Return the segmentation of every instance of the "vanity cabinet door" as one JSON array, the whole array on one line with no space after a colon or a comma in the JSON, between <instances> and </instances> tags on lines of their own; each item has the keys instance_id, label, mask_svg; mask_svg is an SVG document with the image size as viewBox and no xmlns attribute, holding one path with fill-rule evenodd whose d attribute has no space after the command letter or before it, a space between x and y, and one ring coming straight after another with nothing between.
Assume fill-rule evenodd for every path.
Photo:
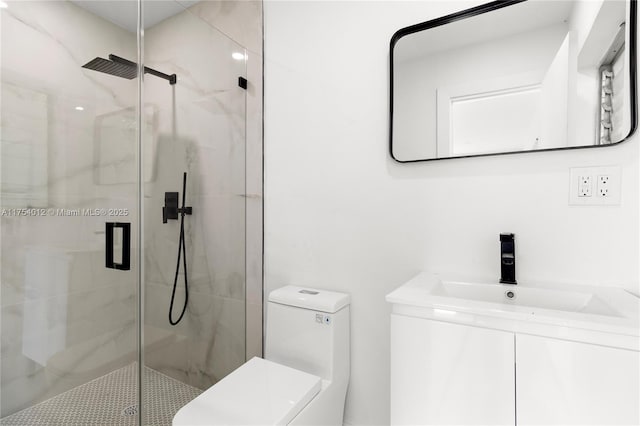
<instances>
[{"instance_id":1,"label":"vanity cabinet door","mask_svg":"<svg viewBox=\"0 0 640 426\"><path fill-rule=\"evenodd\" d=\"M516 338L517 413L518 425L599 425L640 424L640 394L639 390L640 376L640 353L633 351L617 349L594 345L518 334Z\"/></svg>"},{"instance_id":2,"label":"vanity cabinet door","mask_svg":"<svg viewBox=\"0 0 640 426\"><path fill-rule=\"evenodd\" d=\"M475 425L515 425L514 338L512 333L391 314L391 424L432 425L454 424Z\"/></svg>"}]
</instances>

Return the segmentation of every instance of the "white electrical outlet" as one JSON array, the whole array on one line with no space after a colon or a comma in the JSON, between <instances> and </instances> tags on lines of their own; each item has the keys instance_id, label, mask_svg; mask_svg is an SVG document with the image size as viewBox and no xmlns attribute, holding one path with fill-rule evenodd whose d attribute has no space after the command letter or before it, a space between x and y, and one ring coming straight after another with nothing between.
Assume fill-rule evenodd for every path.
<instances>
[{"instance_id":1,"label":"white electrical outlet","mask_svg":"<svg viewBox=\"0 0 640 426\"><path fill-rule=\"evenodd\" d=\"M570 168L570 175L569 205L620 205L621 183L621 174L620 167L607 167Z\"/></svg>"},{"instance_id":2,"label":"white electrical outlet","mask_svg":"<svg viewBox=\"0 0 640 426\"><path fill-rule=\"evenodd\" d=\"M597 184L597 197L609 197L613 194L610 190L611 183L611 175L598 175L596 180Z\"/></svg>"},{"instance_id":3,"label":"white electrical outlet","mask_svg":"<svg viewBox=\"0 0 640 426\"><path fill-rule=\"evenodd\" d=\"M579 175L578 178L578 197L592 197L592 179L590 175Z\"/></svg>"}]
</instances>

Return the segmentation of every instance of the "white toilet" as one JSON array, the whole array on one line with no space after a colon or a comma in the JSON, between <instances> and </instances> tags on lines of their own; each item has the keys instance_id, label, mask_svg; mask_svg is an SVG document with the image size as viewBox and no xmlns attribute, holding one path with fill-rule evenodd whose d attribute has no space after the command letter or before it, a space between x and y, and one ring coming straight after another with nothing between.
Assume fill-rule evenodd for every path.
<instances>
[{"instance_id":1,"label":"white toilet","mask_svg":"<svg viewBox=\"0 0 640 426\"><path fill-rule=\"evenodd\" d=\"M173 420L173 426L219 425L342 425L345 400L350 371L350 332L349 295L341 293L291 286L287 286L270 292L267 308L265 359L254 357L179 410Z\"/></svg>"}]
</instances>

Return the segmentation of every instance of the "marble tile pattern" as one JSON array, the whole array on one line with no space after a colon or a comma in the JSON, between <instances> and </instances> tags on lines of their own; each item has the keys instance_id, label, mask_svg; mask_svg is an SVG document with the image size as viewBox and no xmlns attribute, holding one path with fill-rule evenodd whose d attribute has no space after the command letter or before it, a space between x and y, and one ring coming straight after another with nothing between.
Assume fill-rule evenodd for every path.
<instances>
[{"instance_id":1,"label":"marble tile pattern","mask_svg":"<svg viewBox=\"0 0 640 426\"><path fill-rule=\"evenodd\" d=\"M260 307L252 307L258 314L251 317L254 333L249 337L244 330L248 329L246 304L248 283L261 300L262 266L261 198L262 178L262 114L261 68L254 66L248 75L248 49L217 27L225 15L231 27L244 28L231 23L261 21L261 9L238 2L203 2L144 31L146 65L179 77L177 84L171 87L163 80L147 76L145 80L145 104L151 105L158 113L155 180L145 186L145 330L161 329L174 333L173 343L157 351L146 344L145 361L152 368L204 390L246 361L249 338L253 354L262 354L262 321ZM193 215L187 217L185 223L189 285L189 306L182 322L173 328L168 321L168 313L176 265L179 231L179 221L163 224L161 214L165 191L182 191L182 172L188 173L187 204L193 207ZM184 297L184 278L181 265L173 317L179 315ZM259 193L249 193L249 156L261 168L252 171L251 184ZM247 92L237 85L240 76L250 79ZM233 59L232 53L245 54L245 59ZM212 14L218 16L218 22L205 19ZM254 225L250 228L247 222L250 215Z\"/></svg>"},{"instance_id":2,"label":"marble tile pattern","mask_svg":"<svg viewBox=\"0 0 640 426\"><path fill-rule=\"evenodd\" d=\"M248 50L258 55L262 55L263 31L262 1L250 0L206 0L197 3L189 8L192 13L218 30L234 41ZM182 0L176 0L180 3Z\"/></svg>"},{"instance_id":3,"label":"marble tile pattern","mask_svg":"<svg viewBox=\"0 0 640 426\"><path fill-rule=\"evenodd\" d=\"M262 355L263 347L263 178L263 89L262 81L263 63L263 1L227 1L213 0L199 2L188 10L245 48L246 69L248 84L246 102L246 146L245 151L246 167L246 202L245 206L246 220L245 238L246 242L246 255L245 259L246 273L246 359Z\"/></svg>"},{"instance_id":4,"label":"marble tile pattern","mask_svg":"<svg viewBox=\"0 0 640 426\"><path fill-rule=\"evenodd\" d=\"M31 205L35 207L46 207L48 202L47 195L47 123L48 119L47 102L47 95L37 90L33 90L3 81L1 90L2 96L2 102L11 106L10 110L5 110L3 114L0 160L3 166L1 170L2 194L2 205L9 207L21 207L25 205Z\"/></svg>"},{"instance_id":5,"label":"marble tile pattern","mask_svg":"<svg viewBox=\"0 0 640 426\"><path fill-rule=\"evenodd\" d=\"M96 125L99 117L136 108L136 83L81 68L90 59L112 53L135 58L136 40L134 35L68 2L62 1L6 1L8 7L0 9L1 29L2 127L2 186L2 208L35 207L70 210L101 207L129 209L129 217L76 215L17 216L10 214L0 216L0 251L1 376L0 417L47 399L132 362L136 347L136 269L126 272L104 268L104 222L112 220L134 221L137 192L133 184L103 185L95 177ZM125 131L132 123L120 120L114 126L121 126L120 143L136 144L133 133ZM21 194L14 186L3 185L22 181L28 183ZM135 170L135 158L128 158L120 166ZM45 148L19 151L14 144L35 148L45 144ZM19 162L16 155L26 156ZM20 169L38 168L31 172Z\"/></svg>"}]
</instances>

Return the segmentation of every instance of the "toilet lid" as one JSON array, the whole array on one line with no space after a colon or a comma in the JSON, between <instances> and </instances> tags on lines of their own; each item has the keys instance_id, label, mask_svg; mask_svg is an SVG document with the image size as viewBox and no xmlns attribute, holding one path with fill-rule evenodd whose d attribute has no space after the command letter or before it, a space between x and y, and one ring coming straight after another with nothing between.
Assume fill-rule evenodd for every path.
<instances>
[{"instance_id":1,"label":"toilet lid","mask_svg":"<svg viewBox=\"0 0 640 426\"><path fill-rule=\"evenodd\" d=\"M173 426L216 425L286 425L310 402L321 389L321 379L313 375L260 358L254 357L179 410L173 420Z\"/></svg>"}]
</instances>

